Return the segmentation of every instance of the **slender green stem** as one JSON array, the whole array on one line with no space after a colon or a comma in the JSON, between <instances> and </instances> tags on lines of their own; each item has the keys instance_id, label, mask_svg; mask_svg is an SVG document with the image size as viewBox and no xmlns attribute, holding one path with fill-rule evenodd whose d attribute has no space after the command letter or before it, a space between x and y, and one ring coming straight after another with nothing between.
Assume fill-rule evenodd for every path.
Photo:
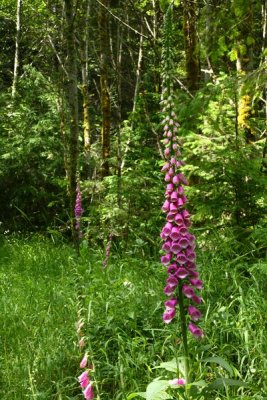
<instances>
[{"instance_id":1,"label":"slender green stem","mask_svg":"<svg viewBox=\"0 0 267 400\"><path fill-rule=\"evenodd\" d=\"M180 280L178 288L179 294L179 308L180 314L181 328L183 343L185 359L185 377L186 383L190 383L190 368L188 347L187 338L187 329L186 318L184 302L184 296L182 290L182 283Z\"/></svg>"}]
</instances>

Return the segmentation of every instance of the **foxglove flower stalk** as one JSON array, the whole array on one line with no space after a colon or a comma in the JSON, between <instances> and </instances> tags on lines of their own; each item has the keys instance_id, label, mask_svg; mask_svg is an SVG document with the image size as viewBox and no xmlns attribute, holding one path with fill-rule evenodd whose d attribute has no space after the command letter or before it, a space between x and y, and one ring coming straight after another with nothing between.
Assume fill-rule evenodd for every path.
<instances>
[{"instance_id":1,"label":"foxglove flower stalk","mask_svg":"<svg viewBox=\"0 0 267 400\"><path fill-rule=\"evenodd\" d=\"M106 267L110 256L111 244L113 237L112 233L111 235L110 233L106 247L105 254L105 258L102 263L103 268L105 268Z\"/></svg>"},{"instance_id":2,"label":"foxglove flower stalk","mask_svg":"<svg viewBox=\"0 0 267 400\"><path fill-rule=\"evenodd\" d=\"M80 222L83 211L84 211L82 207L82 197L79 185L77 185L76 192L76 196L75 211L74 209L75 215L75 219L76 221L75 228L78 232L79 233L79 237L81 237L80 226Z\"/></svg>"},{"instance_id":3,"label":"foxglove flower stalk","mask_svg":"<svg viewBox=\"0 0 267 400\"><path fill-rule=\"evenodd\" d=\"M196 322L201 316L201 312L194 306L201 303L202 299L197 292L202 289L202 282L199 278L195 262L196 258L195 249L195 237L190 233L188 229L191 225L189 212L186 209L187 198L184 194L184 186L189 185L180 168L186 164L181 158L181 154L179 150L180 143L176 135L179 126L174 109L173 97L169 95L162 100L164 117L162 122L164 133L163 133L165 149L164 153L165 157L165 163L162 168L165 178L166 183L165 200L162 207L162 211L166 214L166 223L163 228L160 235L163 241L161 262L167 268L167 274L166 285L164 289L165 294L173 299L165 301L165 310L163 314L163 321L168 324L172 321L176 314L176 306L178 305L183 315L184 321L189 320L188 329L194 336L198 338L203 336L202 330L198 327L192 321ZM165 93L170 91L166 90Z\"/></svg>"}]
</instances>

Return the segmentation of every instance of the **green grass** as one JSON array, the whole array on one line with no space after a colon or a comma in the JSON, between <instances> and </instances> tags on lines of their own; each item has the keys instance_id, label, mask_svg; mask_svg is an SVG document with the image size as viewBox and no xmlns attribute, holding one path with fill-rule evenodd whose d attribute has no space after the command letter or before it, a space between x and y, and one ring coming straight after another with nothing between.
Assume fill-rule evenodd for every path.
<instances>
[{"instance_id":1,"label":"green grass","mask_svg":"<svg viewBox=\"0 0 267 400\"><path fill-rule=\"evenodd\" d=\"M173 373L157 368L161 362L170 360L177 354L182 355L178 321L164 327L161 316L165 297L162 292L165 276L164 270L157 261L135 256L120 256L113 250L108 267L104 271L101 266L103 251L84 248L79 259L68 245L56 245L41 238L19 240L10 238L0 245L0 283L1 299L0 328L1 344L0 400L22 400L27 399L48 400L83 399L77 380L80 373L79 363L83 354L78 347L78 337L75 324L80 316L85 322L83 330L90 361L94 364L94 378L97 383L98 396L100 400L125 399L132 392L145 391L147 384L160 375L164 380L174 378ZM267 399L267 364L266 360L267 346L266 332L267 328L266 264L262 261L249 263L236 255L210 251L206 245L199 257L199 265L205 286L202 324L206 337L200 342L190 338L189 342L193 365L193 378L211 383L218 382L221 378L245 381L248 387L217 385L211 390L196 391L192 399L254 399L262 400ZM224 360L220 363L205 361L209 356Z\"/></svg>"}]
</instances>

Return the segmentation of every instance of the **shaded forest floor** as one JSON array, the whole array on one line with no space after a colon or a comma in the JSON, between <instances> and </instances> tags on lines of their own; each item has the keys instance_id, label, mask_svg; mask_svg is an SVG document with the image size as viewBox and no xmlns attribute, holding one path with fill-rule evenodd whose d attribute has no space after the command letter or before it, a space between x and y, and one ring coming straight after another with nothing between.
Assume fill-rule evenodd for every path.
<instances>
[{"instance_id":1,"label":"shaded forest floor","mask_svg":"<svg viewBox=\"0 0 267 400\"><path fill-rule=\"evenodd\" d=\"M79 364L85 350L89 355L89 362L94 364L93 377L95 381L95 388L100 400L123 399L131 398L130 393L145 391L147 384L157 377L172 379L176 374L155 367L182 354L177 318L169 327L162 323L165 271L156 258L150 259L144 255L119 255L113 248L107 268L102 269L103 249L82 248L81 257L77 258L72 249L64 244L55 245L42 237L27 239L6 238L0 245L0 273L2 305L0 317L1 355L0 400L22 400L27 399L50 400L83 399L76 377L81 373ZM202 326L206 337L200 341L190 338L189 344L192 357L194 380L214 383L207 392L196 389L194 399L267 399L267 345L266 334L267 322L266 311L267 307L266 262L250 262L244 258L206 250L199 251L198 260L199 269L205 285ZM85 347L82 351L77 344L81 336L77 332L77 322L81 318L85 322L81 333L85 338ZM220 379L228 379L229 385L219 385ZM237 381L244 381L246 386L238 387ZM217 362L206 361L210 357L217 357Z\"/></svg>"}]
</instances>

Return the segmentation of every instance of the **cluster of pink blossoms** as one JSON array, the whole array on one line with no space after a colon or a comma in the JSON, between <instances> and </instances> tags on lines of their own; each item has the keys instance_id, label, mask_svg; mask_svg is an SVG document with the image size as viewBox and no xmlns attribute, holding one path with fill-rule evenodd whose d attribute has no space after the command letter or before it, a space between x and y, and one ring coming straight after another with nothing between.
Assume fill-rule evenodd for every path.
<instances>
[{"instance_id":1,"label":"cluster of pink blossoms","mask_svg":"<svg viewBox=\"0 0 267 400\"><path fill-rule=\"evenodd\" d=\"M91 380L90 382L89 372L92 368L92 366L91 366L82 373L78 378L80 385L84 390L83 391L84 398L87 400L92 400L94 397L94 393L93 388ZM80 368L86 368L88 361L88 356L86 353L80 363Z\"/></svg>"},{"instance_id":2,"label":"cluster of pink blossoms","mask_svg":"<svg viewBox=\"0 0 267 400\"><path fill-rule=\"evenodd\" d=\"M74 209L75 214L75 218L76 222L75 229L79 232L79 236L81 236L80 227L80 222L83 211L84 211L82 207L82 198L80 189L79 185L77 185L76 192L76 196L75 211Z\"/></svg>"},{"instance_id":3,"label":"cluster of pink blossoms","mask_svg":"<svg viewBox=\"0 0 267 400\"><path fill-rule=\"evenodd\" d=\"M165 303L165 311L163 315L163 321L168 324L172 321L176 313L176 307L179 301L179 297L175 292L179 285L182 287L182 293L188 300L188 306L187 310L191 320L188 327L190 331L194 336L199 337L203 336L203 331L193 323L201 317L201 312L194 306L201 303L202 300L195 290L202 290L202 282L199 278L199 274L196 268L195 237L190 233L188 229L191 225L189 212L185 208L187 199L184 193L184 185L189 184L181 171L181 167L185 165L184 161L180 159L179 142L176 136L179 126L176 115L174 111L174 104L171 96L170 96L162 101L164 106L163 111L166 116L162 122L164 126L163 143L165 146L164 154L165 158L165 163L161 171L165 173L166 190L165 193L165 199L162 209L166 216L166 223L162 230L160 235L164 242L162 248L165 254L161 258L162 265L166 266L168 275L164 292L169 298Z\"/></svg>"}]
</instances>

